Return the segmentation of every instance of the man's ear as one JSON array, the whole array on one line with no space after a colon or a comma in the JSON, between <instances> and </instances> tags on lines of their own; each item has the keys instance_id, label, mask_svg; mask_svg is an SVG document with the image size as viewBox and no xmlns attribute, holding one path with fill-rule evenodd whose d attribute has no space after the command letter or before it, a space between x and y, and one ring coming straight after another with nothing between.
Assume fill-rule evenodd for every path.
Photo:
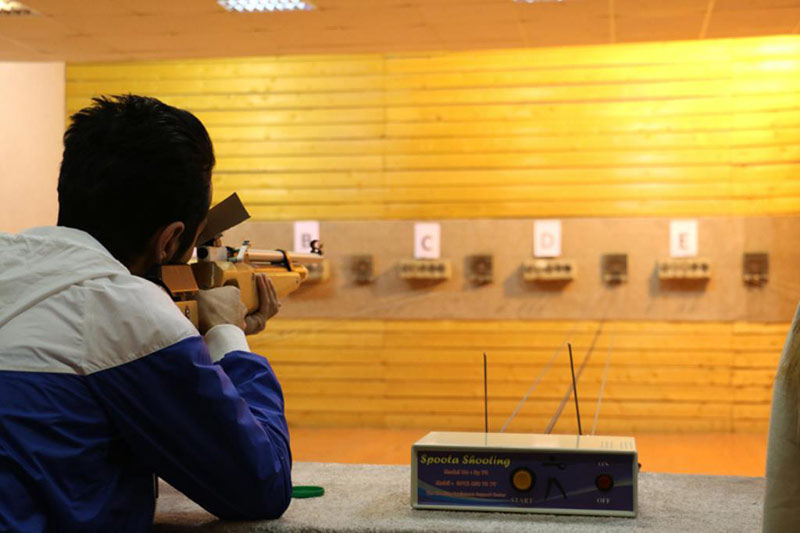
<instances>
[{"instance_id":1,"label":"man's ear","mask_svg":"<svg viewBox=\"0 0 800 533\"><path fill-rule=\"evenodd\" d=\"M160 265L175 255L180 247L180 238L185 228L184 222L173 222L161 229L156 240L156 255L157 263Z\"/></svg>"}]
</instances>

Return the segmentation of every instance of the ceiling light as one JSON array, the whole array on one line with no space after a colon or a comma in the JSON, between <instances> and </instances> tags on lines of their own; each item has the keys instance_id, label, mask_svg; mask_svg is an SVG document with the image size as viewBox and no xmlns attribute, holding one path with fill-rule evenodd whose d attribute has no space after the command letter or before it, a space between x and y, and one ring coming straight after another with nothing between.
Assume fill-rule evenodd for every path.
<instances>
[{"instance_id":1,"label":"ceiling light","mask_svg":"<svg viewBox=\"0 0 800 533\"><path fill-rule=\"evenodd\" d=\"M0 16L19 15L33 15L37 12L19 2L11 0L0 0Z\"/></svg>"},{"instance_id":2,"label":"ceiling light","mask_svg":"<svg viewBox=\"0 0 800 533\"><path fill-rule=\"evenodd\" d=\"M230 11L246 13L261 12L303 11L309 11L316 8L310 1L298 0L218 0L218 4Z\"/></svg>"}]
</instances>

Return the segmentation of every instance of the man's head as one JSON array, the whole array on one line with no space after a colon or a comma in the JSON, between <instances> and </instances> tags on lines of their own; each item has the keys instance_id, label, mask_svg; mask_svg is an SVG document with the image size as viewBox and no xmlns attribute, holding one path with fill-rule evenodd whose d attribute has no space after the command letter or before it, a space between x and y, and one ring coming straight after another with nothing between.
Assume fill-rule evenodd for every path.
<instances>
[{"instance_id":1,"label":"man's head","mask_svg":"<svg viewBox=\"0 0 800 533\"><path fill-rule=\"evenodd\" d=\"M202 123L190 112L169 106L153 98L127 95L95 98L93 105L74 114L64 137L64 150L58 185L59 207L58 224L88 232L135 273L141 273L154 265L184 257L194 244L209 207L211 198L210 176L215 162L212 143Z\"/></svg>"}]
</instances>

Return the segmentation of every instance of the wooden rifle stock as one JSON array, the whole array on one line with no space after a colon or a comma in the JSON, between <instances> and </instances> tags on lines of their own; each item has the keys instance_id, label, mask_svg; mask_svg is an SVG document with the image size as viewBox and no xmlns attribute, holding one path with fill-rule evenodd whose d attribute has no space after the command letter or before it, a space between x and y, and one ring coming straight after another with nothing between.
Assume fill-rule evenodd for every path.
<instances>
[{"instance_id":1,"label":"wooden rifle stock","mask_svg":"<svg viewBox=\"0 0 800 533\"><path fill-rule=\"evenodd\" d=\"M278 250L254 250L246 243L241 248L235 249L226 247L208 246L198 247L197 261L187 265L166 265L162 267L161 276L162 280L172 294L173 300L196 327L199 321L196 298L198 291L227 286L234 286L240 289L241 298L249 313L258 310L260 303L256 279L256 274L264 274L270 279L280 299L297 289L308 276L307 264L318 263L324 259L321 255L313 253L291 253Z\"/></svg>"}]
</instances>

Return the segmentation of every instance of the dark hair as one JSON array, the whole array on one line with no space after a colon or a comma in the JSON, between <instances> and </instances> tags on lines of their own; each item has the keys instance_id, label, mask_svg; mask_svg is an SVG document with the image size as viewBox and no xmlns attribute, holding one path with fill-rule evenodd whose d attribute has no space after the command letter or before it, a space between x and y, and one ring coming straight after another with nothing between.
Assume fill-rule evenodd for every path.
<instances>
[{"instance_id":1,"label":"dark hair","mask_svg":"<svg viewBox=\"0 0 800 533\"><path fill-rule=\"evenodd\" d=\"M106 247L115 258L127 264L146 251L146 246L157 230L172 222L180 221L185 224L179 255L191 246L199 225L206 215L210 202L210 179L215 160L212 143L203 124L190 112L167 105L156 98L130 95L93 98L93 105L74 114L64 136L64 149L58 184L59 209L58 225L80 229L90 234Z\"/></svg>"}]
</instances>

